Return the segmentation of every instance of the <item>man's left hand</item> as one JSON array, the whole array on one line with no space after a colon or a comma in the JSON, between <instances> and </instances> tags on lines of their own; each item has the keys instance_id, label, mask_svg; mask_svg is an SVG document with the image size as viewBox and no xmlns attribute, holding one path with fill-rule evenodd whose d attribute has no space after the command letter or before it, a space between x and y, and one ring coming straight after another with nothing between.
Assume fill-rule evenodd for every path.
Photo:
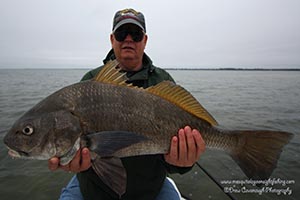
<instances>
[{"instance_id":1,"label":"man's left hand","mask_svg":"<svg viewBox=\"0 0 300 200\"><path fill-rule=\"evenodd\" d=\"M199 159L201 154L205 151L205 143L199 131L195 129L192 130L189 126L184 127L186 128L178 130L178 135L173 137L171 141L170 151L169 153L164 155L165 161L170 164L175 166L182 167L190 167L194 165L198 160Z\"/></svg>"}]
</instances>

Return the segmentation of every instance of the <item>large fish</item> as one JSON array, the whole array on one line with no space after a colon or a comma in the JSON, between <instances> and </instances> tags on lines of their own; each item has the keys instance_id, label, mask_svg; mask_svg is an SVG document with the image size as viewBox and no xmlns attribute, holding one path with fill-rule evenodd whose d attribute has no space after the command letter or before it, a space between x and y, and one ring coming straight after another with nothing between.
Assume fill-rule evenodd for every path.
<instances>
[{"instance_id":1,"label":"large fish","mask_svg":"<svg viewBox=\"0 0 300 200\"><path fill-rule=\"evenodd\" d=\"M9 149L9 154L14 157L46 160L55 156L60 158L61 164L67 164L74 156L79 147L87 146L92 153L93 159L92 166L100 178L120 196L126 191L126 172L119 158L122 157L151 154L163 154L169 151L171 138L177 133L179 128L188 125L199 130L208 148L215 148L227 152L236 162L247 176L254 179L267 179L275 168L282 149L292 137L291 133L279 131L251 130L224 130L217 127L217 122L200 104L191 94L181 87L170 82L166 81L146 89L139 88L126 84L126 75L120 72L117 61L112 61L105 65L101 71L93 80L81 82L63 88L52 94L40 102L27 112L18 120L14 124L5 137L4 142Z\"/></svg>"}]
</instances>

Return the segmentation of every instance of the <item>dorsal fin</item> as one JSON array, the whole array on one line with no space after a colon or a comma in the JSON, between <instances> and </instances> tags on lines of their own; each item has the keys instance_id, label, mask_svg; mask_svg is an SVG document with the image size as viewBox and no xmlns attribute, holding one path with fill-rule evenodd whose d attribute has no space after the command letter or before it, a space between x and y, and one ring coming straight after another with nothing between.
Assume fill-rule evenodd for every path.
<instances>
[{"instance_id":1,"label":"dorsal fin","mask_svg":"<svg viewBox=\"0 0 300 200\"><path fill-rule=\"evenodd\" d=\"M98 82L115 84L120 85L129 85L125 83L128 79L126 75L126 73L122 73L118 67L119 63L117 60L113 60L107 62L100 71L93 79L93 81L97 81Z\"/></svg>"},{"instance_id":2,"label":"dorsal fin","mask_svg":"<svg viewBox=\"0 0 300 200\"><path fill-rule=\"evenodd\" d=\"M165 99L170 102L190 113L206 121L212 125L217 125L216 121L206 110L189 92L180 86L173 83L169 81L164 81L154 86L152 86L146 89L136 87L131 84L127 84L126 82L128 79L125 73L121 72L120 68L118 68L118 61L114 60L104 65L98 74L94 77L93 81L113 84L117 85L121 85L138 89L143 90L150 93Z\"/></svg>"},{"instance_id":3,"label":"dorsal fin","mask_svg":"<svg viewBox=\"0 0 300 200\"><path fill-rule=\"evenodd\" d=\"M146 89L147 92L154 94L163 98L183 109L188 112L206 121L212 125L217 125L218 123L200 103L186 90L180 86L173 83L173 82L168 81L164 81L154 86L152 86Z\"/></svg>"}]
</instances>

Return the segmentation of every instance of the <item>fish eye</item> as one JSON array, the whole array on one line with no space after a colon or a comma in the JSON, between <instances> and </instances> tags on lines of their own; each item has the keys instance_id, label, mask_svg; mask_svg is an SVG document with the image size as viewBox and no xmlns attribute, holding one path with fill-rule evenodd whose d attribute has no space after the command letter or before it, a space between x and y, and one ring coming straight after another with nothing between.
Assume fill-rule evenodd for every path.
<instances>
[{"instance_id":1,"label":"fish eye","mask_svg":"<svg viewBox=\"0 0 300 200\"><path fill-rule=\"evenodd\" d=\"M23 131L22 129L23 134L30 136L29 135L33 134L34 130L32 126L30 125L26 125L23 129Z\"/></svg>"}]
</instances>

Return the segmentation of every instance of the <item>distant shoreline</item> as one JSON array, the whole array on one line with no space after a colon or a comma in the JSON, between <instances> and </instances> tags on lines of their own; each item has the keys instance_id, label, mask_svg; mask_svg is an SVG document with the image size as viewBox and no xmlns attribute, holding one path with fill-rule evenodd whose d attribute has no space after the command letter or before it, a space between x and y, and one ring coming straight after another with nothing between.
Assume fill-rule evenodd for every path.
<instances>
[{"instance_id":1,"label":"distant shoreline","mask_svg":"<svg viewBox=\"0 0 300 200\"><path fill-rule=\"evenodd\" d=\"M286 68L288 69L282 68L252 68L254 69L248 68L163 68L166 70L195 70L212 71L300 71L300 68L294 68L296 69L290 68Z\"/></svg>"},{"instance_id":2,"label":"distant shoreline","mask_svg":"<svg viewBox=\"0 0 300 200\"><path fill-rule=\"evenodd\" d=\"M167 70L176 71L174 70L183 71L300 71L300 68L172 68L168 67L162 69ZM86 70L88 71L92 69L93 68L29 68L23 67L25 68L0 68L0 70Z\"/></svg>"}]
</instances>

